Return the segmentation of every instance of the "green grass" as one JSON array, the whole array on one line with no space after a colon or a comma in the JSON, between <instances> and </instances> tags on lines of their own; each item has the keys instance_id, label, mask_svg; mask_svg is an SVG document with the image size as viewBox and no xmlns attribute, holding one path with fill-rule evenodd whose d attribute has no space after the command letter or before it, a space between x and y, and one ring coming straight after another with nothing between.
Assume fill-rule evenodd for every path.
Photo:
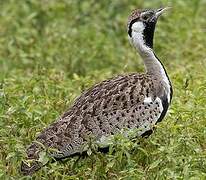
<instances>
[{"instance_id":1,"label":"green grass","mask_svg":"<svg viewBox=\"0 0 206 180\"><path fill-rule=\"evenodd\" d=\"M206 35L206 0L193 0L189 1L177 0L170 2L164 0L151 1L136 0L88 1L72 0L6 0L0 0L0 7L0 179L144 179L206 179ZM69 158L65 161L49 164L31 177L23 177L19 172L20 164L25 155L25 149L40 131L60 116L81 92L95 83L118 74L143 71L143 66L141 60L127 40L126 27L127 16L133 8L157 8L162 5L170 5L174 8L162 17L158 23L155 36L155 51L164 64L173 84L174 94L172 104L166 118L157 127L155 132L147 139L140 139L141 143L133 142L118 136L108 154L92 153L88 158Z\"/></svg>"}]
</instances>

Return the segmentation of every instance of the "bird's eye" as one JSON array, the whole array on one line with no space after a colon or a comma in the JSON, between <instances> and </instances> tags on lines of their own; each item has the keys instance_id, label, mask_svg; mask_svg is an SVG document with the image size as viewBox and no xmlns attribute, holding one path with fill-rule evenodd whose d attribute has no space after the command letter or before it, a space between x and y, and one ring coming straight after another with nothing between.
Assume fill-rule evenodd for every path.
<instances>
[{"instance_id":1,"label":"bird's eye","mask_svg":"<svg viewBox=\"0 0 206 180\"><path fill-rule=\"evenodd\" d=\"M149 19L150 15L151 14L146 14L142 16L142 19L145 21Z\"/></svg>"},{"instance_id":2,"label":"bird's eye","mask_svg":"<svg viewBox=\"0 0 206 180\"><path fill-rule=\"evenodd\" d=\"M141 17L143 21L147 21L152 15L152 13L150 12L146 12L148 13L143 13Z\"/></svg>"}]
</instances>

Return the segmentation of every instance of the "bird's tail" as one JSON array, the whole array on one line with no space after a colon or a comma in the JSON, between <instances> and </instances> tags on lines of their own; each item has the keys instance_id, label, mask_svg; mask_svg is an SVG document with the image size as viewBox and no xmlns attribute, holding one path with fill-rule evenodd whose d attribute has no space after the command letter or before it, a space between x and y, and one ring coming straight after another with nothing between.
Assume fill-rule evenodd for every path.
<instances>
[{"instance_id":1,"label":"bird's tail","mask_svg":"<svg viewBox=\"0 0 206 180\"><path fill-rule=\"evenodd\" d=\"M33 143L28 147L27 152L27 157L25 161L22 161L21 168L21 173L24 175L31 175L35 172L39 170L43 165L39 160L39 155L40 153L43 149L43 147L39 144L35 142Z\"/></svg>"}]
</instances>

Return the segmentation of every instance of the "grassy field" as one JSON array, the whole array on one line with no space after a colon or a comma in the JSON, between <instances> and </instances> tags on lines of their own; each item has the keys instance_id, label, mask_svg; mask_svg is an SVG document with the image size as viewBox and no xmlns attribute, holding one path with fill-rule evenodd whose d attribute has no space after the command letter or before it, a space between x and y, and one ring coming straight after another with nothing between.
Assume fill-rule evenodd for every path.
<instances>
[{"instance_id":1,"label":"grassy field","mask_svg":"<svg viewBox=\"0 0 206 180\"><path fill-rule=\"evenodd\" d=\"M206 179L206 18L206 0L193 0L189 1L175 0L169 3L165 0L148 1L136 0L114 0L110 1L80 0L0 0L0 7L0 179L112 179L187 179ZM81 92L95 83L118 74L133 72L140 72L144 70L141 60L127 40L126 25L128 14L135 8L157 8L161 6L169 5L174 8L160 19L157 26L154 45L156 53L165 66L172 82L174 91L173 101L167 117L157 127L155 132L147 139L140 139L140 145L136 141L132 142L119 136L115 140L109 154L93 153L88 157L84 158L73 157L61 162L50 163L31 177L24 177L18 172L21 161L25 156L25 149L28 145L42 129L59 117L70 105Z\"/></svg>"}]
</instances>

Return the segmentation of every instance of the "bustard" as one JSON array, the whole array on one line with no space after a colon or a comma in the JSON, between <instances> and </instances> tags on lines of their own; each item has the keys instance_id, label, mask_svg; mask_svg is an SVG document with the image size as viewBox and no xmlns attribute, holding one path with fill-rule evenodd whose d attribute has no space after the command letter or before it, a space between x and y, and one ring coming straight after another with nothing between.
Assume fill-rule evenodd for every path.
<instances>
[{"instance_id":1,"label":"bustard","mask_svg":"<svg viewBox=\"0 0 206 180\"><path fill-rule=\"evenodd\" d=\"M59 119L40 133L34 142L28 147L27 152L28 160L32 160L30 165L22 161L21 171L24 174L29 176L44 165L39 161L39 155L43 148L43 147L57 149L58 151L48 154L52 157L59 159L67 157L81 152L88 139L88 136L92 135L96 140L98 142L102 142L107 138L119 132L123 129L139 129L136 134L139 136L151 135L154 125L162 120L168 109L172 96L172 87L170 81L164 68L160 61L155 54L153 50L153 37L156 23L159 16L168 8L162 8L155 10L134 10L128 19L127 29L128 31L128 37L131 43L142 57L146 70L146 74L139 74L135 73L127 75L121 75L104 81L97 84L78 97L68 111L63 114L60 119Z\"/></svg>"}]
</instances>

